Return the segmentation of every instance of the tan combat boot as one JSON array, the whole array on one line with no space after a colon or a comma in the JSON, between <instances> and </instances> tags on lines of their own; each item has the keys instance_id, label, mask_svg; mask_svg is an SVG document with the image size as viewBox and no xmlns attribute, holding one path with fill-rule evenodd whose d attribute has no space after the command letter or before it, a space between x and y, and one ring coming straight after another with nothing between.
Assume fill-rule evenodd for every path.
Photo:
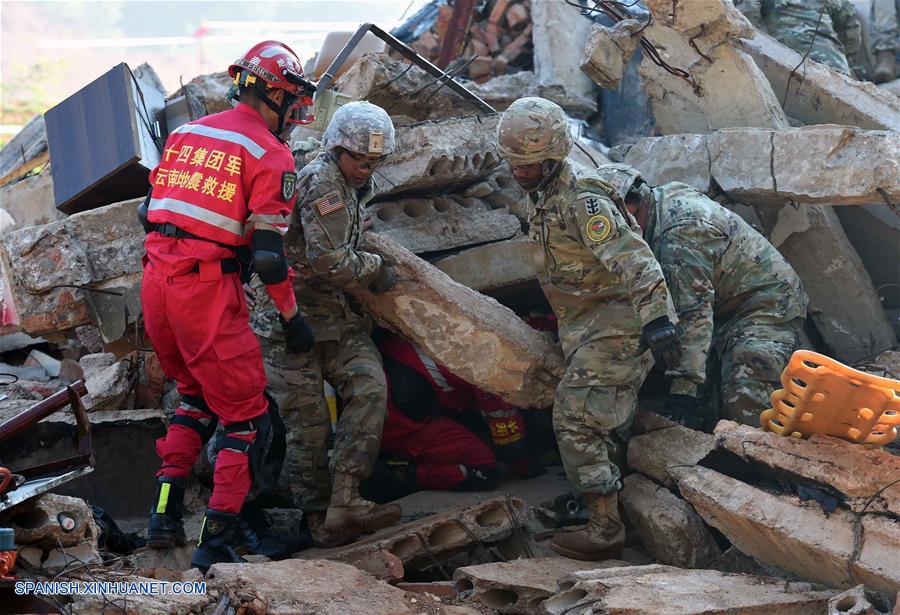
<instances>
[{"instance_id":1,"label":"tan combat boot","mask_svg":"<svg viewBox=\"0 0 900 615\"><path fill-rule=\"evenodd\" d=\"M399 520L402 514L402 508L396 504L378 505L373 502L366 500L359 495L359 477L343 473L335 475L332 487L332 492L330 502L322 528L327 532L335 532L344 531L348 528L356 527L367 533L393 525Z\"/></svg>"},{"instance_id":2,"label":"tan combat boot","mask_svg":"<svg viewBox=\"0 0 900 615\"><path fill-rule=\"evenodd\" d=\"M625 538L625 529L619 516L617 494L613 493L608 495L588 494L583 495L589 514L589 522L587 528L583 530L557 533L548 545L555 552L569 558L587 561L594 561L608 559L617 559L621 556Z\"/></svg>"},{"instance_id":3,"label":"tan combat boot","mask_svg":"<svg viewBox=\"0 0 900 615\"><path fill-rule=\"evenodd\" d=\"M877 84L884 83L896 79L896 60L895 51L891 50L881 51L876 54L876 58L875 67L873 73L873 81Z\"/></svg>"}]
</instances>

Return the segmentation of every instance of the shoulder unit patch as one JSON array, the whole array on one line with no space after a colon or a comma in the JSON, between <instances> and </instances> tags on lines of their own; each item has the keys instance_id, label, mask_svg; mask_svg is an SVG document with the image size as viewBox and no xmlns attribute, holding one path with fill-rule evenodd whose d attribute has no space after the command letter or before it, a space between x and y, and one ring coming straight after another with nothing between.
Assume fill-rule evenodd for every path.
<instances>
[{"instance_id":1,"label":"shoulder unit patch","mask_svg":"<svg viewBox=\"0 0 900 615\"><path fill-rule=\"evenodd\" d=\"M314 201L313 205L316 207L320 215L325 216L346 207L339 192L336 190L326 194L320 198Z\"/></svg>"},{"instance_id":2,"label":"shoulder unit patch","mask_svg":"<svg viewBox=\"0 0 900 615\"><path fill-rule=\"evenodd\" d=\"M601 210L599 199L595 196L590 196L584 201L585 205L585 211L588 216L594 216L599 214Z\"/></svg>"},{"instance_id":3,"label":"shoulder unit patch","mask_svg":"<svg viewBox=\"0 0 900 615\"><path fill-rule=\"evenodd\" d=\"M284 172L282 176L281 192L283 201L290 201L294 196L296 192L297 174L293 172Z\"/></svg>"},{"instance_id":4,"label":"shoulder unit patch","mask_svg":"<svg viewBox=\"0 0 900 615\"><path fill-rule=\"evenodd\" d=\"M586 235L589 240L596 243L602 242L610 237L613 227L613 225L609 218L603 215L594 215L586 222Z\"/></svg>"}]
</instances>

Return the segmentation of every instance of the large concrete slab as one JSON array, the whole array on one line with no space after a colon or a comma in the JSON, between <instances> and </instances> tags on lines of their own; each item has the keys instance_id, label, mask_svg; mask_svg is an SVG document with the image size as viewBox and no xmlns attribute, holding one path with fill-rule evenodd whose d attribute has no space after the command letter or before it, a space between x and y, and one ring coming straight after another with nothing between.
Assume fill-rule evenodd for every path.
<instances>
[{"instance_id":1,"label":"large concrete slab","mask_svg":"<svg viewBox=\"0 0 900 615\"><path fill-rule=\"evenodd\" d=\"M629 468L642 474L662 485L674 486L672 468L680 466L696 464L708 454L715 446L715 440L712 435L679 425L654 430L632 438L629 443L627 453L627 461Z\"/></svg>"},{"instance_id":2,"label":"large concrete slab","mask_svg":"<svg viewBox=\"0 0 900 615\"><path fill-rule=\"evenodd\" d=\"M388 196L410 192L447 191L463 187L490 174L502 161L498 153L495 134L500 115L493 114L425 121L396 127L396 143L394 153L376 170L375 179L381 190L379 198L384 199Z\"/></svg>"},{"instance_id":3,"label":"large concrete slab","mask_svg":"<svg viewBox=\"0 0 900 615\"><path fill-rule=\"evenodd\" d=\"M470 288L481 291L510 286L536 279L537 270L532 254L534 248L527 238L518 237L512 239L492 243L467 249L434 262L434 266L450 276L453 280Z\"/></svg>"},{"instance_id":4,"label":"large concrete slab","mask_svg":"<svg viewBox=\"0 0 900 615\"><path fill-rule=\"evenodd\" d=\"M807 124L839 124L859 127L864 129L900 131L900 98L868 82L860 81L839 73L823 64L808 60L801 65L801 54L781 44L765 34L758 32L754 38L741 40L738 46L749 54L765 75L779 99L784 101L784 109L788 115ZM788 78L791 82L788 90Z\"/></svg>"},{"instance_id":5,"label":"large concrete slab","mask_svg":"<svg viewBox=\"0 0 900 615\"><path fill-rule=\"evenodd\" d=\"M809 314L827 347L827 354L839 360L851 363L892 347L896 344L896 337L869 276L859 256L853 248L833 209L824 205L811 205L803 207L785 207L778 210L777 221L769 234L770 239L799 275L809 297Z\"/></svg>"},{"instance_id":6,"label":"large concrete slab","mask_svg":"<svg viewBox=\"0 0 900 615\"><path fill-rule=\"evenodd\" d=\"M593 82L580 70L581 53L591 29L592 20L568 4L557 0L531 0L531 18L533 25L532 38L535 76L538 82L544 84L560 84L570 93L585 96L591 96L594 90Z\"/></svg>"},{"instance_id":7,"label":"large concrete slab","mask_svg":"<svg viewBox=\"0 0 900 615\"><path fill-rule=\"evenodd\" d=\"M454 573L455 588L462 592L472 590L465 600L467 604L476 603L503 613L521 614L544 613L542 602L555 593L560 579L576 571L626 566L627 562L612 560L596 562L586 562L560 557L540 557L529 559L518 559L510 561L461 567Z\"/></svg>"},{"instance_id":8,"label":"large concrete slab","mask_svg":"<svg viewBox=\"0 0 900 615\"><path fill-rule=\"evenodd\" d=\"M668 64L688 73L688 79L680 78L654 63L645 54L640 69L659 130L664 134L691 133L707 133L720 128L739 126L788 128L787 119L766 78L750 57L735 46L739 37L752 36L753 28L731 3L721 0L701 0L679 3L674 11L671 0L648 0L647 5L654 19L643 34L654 44Z\"/></svg>"},{"instance_id":9,"label":"large concrete slab","mask_svg":"<svg viewBox=\"0 0 900 615\"><path fill-rule=\"evenodd\" d=\"M440 603L422 594L410 594L376 579L350 565L322 560L289 559L285 561L244 564L214 564L206 575L209 590L217 590L222 594L260 599L263 610L247 610L248 613L267 613L271 615L292 615L309 613L319 615L344 615L350 613L366 613L370 615L422 615L434 613Z\"/></svg>"},{"instance_id":10,"label":"large concrete slab","mask_svg":"<svg viewBox=\"0 0 900 615\"><path fill-rule=\"evenodd\" d=\"M770 475L787 477L802 482L829 486L845 496L845 504L854 512L888 513L900 519L900 483L895 482L900 475L900 457L877 449L867 449L860 445L824 435L814 435L807 439L784 437L755 428L723 420L718 423L714 431L717 448L724 449L761 468Z\"/></svg>"},{"instance_id":11,"label":"large concrete slab","mask_svg":"<svg viewBox=\"0 0 900 615\"><path fill-rule=\"evenodd\" d=\"M900 132L873 131L843 126L813 126L780 130L739 128L722 129L707 135L685 134L641 139L636 143L615 148L611 153L617 160L638 168L649 183L656 185L671 181L682 181L704 192L719 188L732 198L751 205L824 203L838 205L883 204L886 197L893 202L900 200Z\"/></svg>"},{"instance_id":12,"label":"large concrete slab","mask_svg":"<svg viewBox=\"0 0 900 615\"><path fill-rule=\"evenodd\" d=\"M734 575L711 570L688 570L662 565L647 565L576 573L560 583L558 594L545 602L546 612L555 615L585 615L601 612L621 614L662 613L669 615L815 615L823 613L828 600L837 592L823 589L815 589L804 583L791 583L779 579L747 575Z\"/></svg>"},{"instance_id":13,"label":"large concrete slab","mask_svg":"<svg viewBox=\"0 0 900 615\"><path fill-rule=\"evenodd\" d=\"M667 489L638 474L632 474L624 479L623 488L619 495L619 500L632 527L636 530L647 553L657 562L682 568L717 568L722 556L722 552L708 528L690 505Z\"/></svg>"},{"instance_id":14,"label":"large concrete slab","mask_svg":"<svg viewBox=\"0 0 900 615\"><path fill-rule=\"evenodd\" d=\"M804 503L794 496L777 496L707 468L692 467L672 469L682 495L696 510L706 523L721 531L733 544L746 554L789 571L804 579L839 588L850 588L862 582L871 590L892 594L900 589L900 521L878 515L857 515L839 509L827 516L815 503Z\"/></svg>"},{"instance_id":15,"label":"large concrete slab","mask_svg":"<svg viewBox=\"0 0 900 615\"><path fill-rule=\"evenodd\" d=\"M33 335L54 334L88 323L116 323L111 329L100 326L108 342L121 337L127 323L132 323L140 312L139 291L144 233L137 220L135 208L140 198L79 213L53 223L18 230L0 237L0 254L10 286L10 298L18 315L20 329Z\"/></svg>"},{"instance_id":16,"label":"large concrete slab","mask_svg":"<svg viewBox=\"0 0 900 615\"><path fill-rule=\"evenodd\" d=\"M394 265L401 280L395 288L385 294L376 296L364 290L356 293L365 308L382 324L401 334L460 377L521 407L545 408L552 405L556 386L564 371L562 355L557 347L521 320L510 310L494 300L455 282L448 276L388 238L375 233L367 233L364 238L365 249L381 254Z\"/></svg>"},{"instance_id":17,"label":"large concrete slab","mask_svg":"<svg viewBox=\"0 0 900 615\"><path fill-rule=\"evenodd\" d=\"M458 508L428 516L406 524L385 529L347 546L330 549L313 549L301 552L302 556L351 563L371 556L384 550L399 558L407 570L421 563L433 563L432 557L444 558L475 545L476 539L483 543L499 541L509 536L513 530L513 516L520 525L525 523L528 508L523 501L515 497L494 497L468 507Z\"/></svg>"},{"instance_id":18,"label":"large concrete slab","mask_svg":"<svg viewBox=\"0 0 900 615\"><path fill-rule=\"evenodd\" d=\"M387 236L415 254L420 254L446 251L484 243L505 240L521 234L521 225L518 218L506 209L495 209L483 198L465 197L461 194L454 194L420 198L414 197L376 203L368 208L371 213L374 231Z\"/></svg>"}]
</instances>

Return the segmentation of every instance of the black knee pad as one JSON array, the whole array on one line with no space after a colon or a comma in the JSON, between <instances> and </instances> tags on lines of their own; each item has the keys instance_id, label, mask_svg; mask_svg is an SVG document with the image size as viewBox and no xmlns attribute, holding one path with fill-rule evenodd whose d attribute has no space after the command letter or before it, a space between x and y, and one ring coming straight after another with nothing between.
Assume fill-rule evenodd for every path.
<instances>
[{"instance_id":1,"label":"black knee pad","mask_svg":"<svg viewBox=\"0 0 900 615\"><path fill-rule=\"evenodd\" d=\"M188 416L176 414L172 419L171 424L176 425L181 425L193 430L199 435L204 446L208 442L216 431L218 423L218 418L210 409L202 397L189 395L182 395L182 403L202 412L209 417L206 424L195 418Z\"/></svg>"},{"instance_id":2,"label":"black knee pad","mask_svg":"<svg viewBox=\"0 0 900 615\"><path fill-rule=\"evenodd\" d=\"M259 484L275 485L285 458L286 444L286 429L275 402L267 393L266 395L269 405L267 412L252 419L224 426L217 436L215 448L216 452L228 449L247 455L251 473L254 483ZM253 441L247 441L232 436L236 433L256 431Z\"/></svg>"}]
</instances>

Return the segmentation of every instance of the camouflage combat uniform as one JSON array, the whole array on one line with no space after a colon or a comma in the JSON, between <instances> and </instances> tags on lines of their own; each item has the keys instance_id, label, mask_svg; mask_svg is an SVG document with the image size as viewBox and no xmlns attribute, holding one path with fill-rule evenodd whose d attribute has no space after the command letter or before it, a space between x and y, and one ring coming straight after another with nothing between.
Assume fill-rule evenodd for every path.
<instances>
[{"instance_id":1,"label":"camouflage combat uniform","mask_svg":"<svg viewBox=\"0 0 900 615\"><path fill-rule=\"evenodd\" d=\"M285 352L277 313L270 305L258 304L252 318L254 328L260 338L269 385L282 412L287 429L286 476L295 502L307 510L324 510L328 505L329 488L328 471L368 478L378 453L386 406L386 382L379 353L369 337L371 323L344 293L344 289L365 285L380 271L382 257L359 250L366 204L376 193L371 181L358 190L348 186L330 153L322 153L299 172L297 209L285 240L286 254L297 270L296 302L316 335L316 350L307 354L292 355ZM331 461L327 463L326 442L331 430L331 420L323 389L323 377L334 386L344 405L337 426Z\"/></svg>"},{"instance_id":2,"label":"camouflage combat uniform","mask_svg":"<svg viewBox=\"0 0 900 615\"><path fill-rule=\"evenodd\" d=\"M874 0L871 12L871 49L873 54L883 51L897 51L900 46L900 28L897 21L900 20L900 0Z\"/></svg>"},{"instance_id":3,"label":"camouflage combat uniform","mask_svg":"<svg viewBox=\"0 0 900 615\"><path fill-rule=\"evenodd\" d=\"M861 45L861 22L850 0L761 0L761 17L764 28L772 37L803 55L813 43L808 58L828 65L842 73L851 75L850 67ZM747 2L747 7L741 10L752 20L753 2Z\"/></svg>"},{"instance_id":4,"label":"camouflage combat uniform","mask_svg":"<svg viewBox=\"0 0 900 615\"><path fill-rule=\"evenodd\" d=\"M621 203L615 204L607 194L608 187L588 170L565 158L559 175L544 191L531 194L529 241L534 242L540 284L559 321L560 340L567 360L567 370L558 387L553 412L554 428L567 475L576 492L610 494L619 490L621 474L616 462L635 412L638 390L654 361L641 342L642 326L664 315L675 321L675 314L660 267L641 237L640 229Z\"/></svg>"},{"instance_id":5,"label":"camouflage combat uniform","mask_svg":"<svg viewBox=\"0 0 900 615\"><path fill-rule=\"evenodd\" d=\"M643 233L661 265L679 316L678 327L684 351L678 369L666 371L673 379L670 393L697 396L698 387L705 382L708 356L713 347L721 361L721 387L724 417L742 423L758 426L759 412L769 407L769 398L786 363L797 346L797 336L805 318L808 298L796 273L772 245L738 216L684 183L672 182L653 189L654 203Z\"/></svg>"}]
</instances>

